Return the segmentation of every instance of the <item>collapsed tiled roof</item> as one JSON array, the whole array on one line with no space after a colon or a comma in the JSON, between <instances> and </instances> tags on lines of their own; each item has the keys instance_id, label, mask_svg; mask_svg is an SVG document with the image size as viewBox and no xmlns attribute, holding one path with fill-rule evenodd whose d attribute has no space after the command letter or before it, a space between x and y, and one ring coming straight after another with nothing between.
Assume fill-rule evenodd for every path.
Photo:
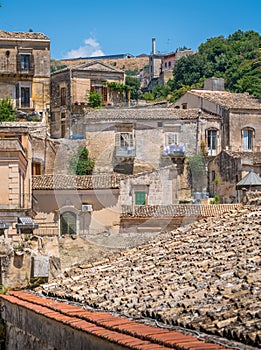
<instances>
[{"instance_id":1,"label":"collapsed tiled roof","mask_svg":"<svg viewBox=\"0 0 261 350\"><path fill-rule=\"evenodd\" d=\"M256 109L261 110L261 103L260 99L258 99L252 96L247 93L233 93L225 91L217 91L197 90L192 90L187 93L201 97L209 101L231 109Z\"/></svg>"},{"instance_id":2,"label":"collapsed tiled roof","mask_svg":"<svg viewBox=\"0 0 261 350\"><path fill-rule=\"evenodd\" d=\"M39 290L46 295L76 301L83 305L118 313L139 319L146 318L169 326L180 327L229 339L241 343L237 348L244 349L243 343L260 349L261 344L260 329L261 303L261 272L260 268L261 218L261 207L244 207L215 218L210 218L195 222L191 225L181 227L170 233L158 236L158 238L145 245L122 252L119 256L70 270L62 277L50 284L43 285Z\"/></svg>"},{"instance_id":3,"label":"collapsed tiled roof","mask_svg":"<svg viewBox=\"0 0 261 350\"><path fill-rule=\"evenodd\" d=\"M59 174L57 175L43 175L33 176L33 186L32 184L34 190L50 190L54 189L58 190L79 189L113 189L119 188L119 184L122 177L121 175L114 174L110 175L106 174L102 175L83 175L79 176L73 175L65 175Z\"/></svg>"},{"instance_id":4,"label":"collapsed tiled roof","mask_svg":"<svg viewBox=\"0 0 261 350\"><path fill-rule=\"evenodd\" d=\"M31 32L9 32L1 30L0 31L0 39L28 39L35 40L33 39L42 40L50 40L47 36L41 33Z\"/></svg>"},{"instance_id":5,"label":"collapsed tiled roof","mask_svg":"<svg viewBox=\"0 0 261 350\"><path fill-rule=\"evenodd\" d=\"M105 108L107 109L87 110L85 116L87 121L95 121L124 120L128 121L135 120L154 120L158 121L163 120L187 120L185 119L196 120L199 115L199 109L187 109L165 108ZM208 118L219 120L219 117L213 116L203 112L202 111L200 115L201 119Z\"/></svg>"}]
</instances>

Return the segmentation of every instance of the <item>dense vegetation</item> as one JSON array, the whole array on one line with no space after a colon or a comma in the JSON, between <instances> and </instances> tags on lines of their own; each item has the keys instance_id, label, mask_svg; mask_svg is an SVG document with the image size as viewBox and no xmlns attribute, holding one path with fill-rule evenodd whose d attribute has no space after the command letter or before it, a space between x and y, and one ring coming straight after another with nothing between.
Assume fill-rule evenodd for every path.
<instances>
[{"instance_id":1,"label":"dense vegetation","mask_svg":"<svg viewBox=\"0 0 261 350\"><path fill-rule=\"evenodd\" d=\"M196 54L181 58L176 64L173 73L174 73L173 80L169 81L168 86L175 99L177 97L192 87L202 87L205 79L211 77L223 77L225 81L225 88L232 92L247 92L257 97L261 97L261 37L258 32L250 31L244 32L239 30L225 38L221 36L209 39L200 45Z\"/></svg>"}]
</instances>

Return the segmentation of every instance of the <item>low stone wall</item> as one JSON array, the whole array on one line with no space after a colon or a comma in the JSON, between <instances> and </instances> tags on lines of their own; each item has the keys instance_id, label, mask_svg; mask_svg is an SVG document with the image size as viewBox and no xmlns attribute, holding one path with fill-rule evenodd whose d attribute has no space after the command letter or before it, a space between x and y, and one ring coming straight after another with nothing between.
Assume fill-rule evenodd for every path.
<instances>
[{"instance_id":1,"label":"low stone wall","mask_svg":"<svg viewBox=\"0 0 261 350\"><path fill-rule=\"evenodd\" d=\"M52 350L59 349L68 350L77 349L118 350L126 349L126 348L104 340L87 332L83 332L49 317L41 315L38 312L19 305L14 304L2 298L1 303L1 316L5 329L5 335L1 337L5 342L5 349L8 350ZM30 304L25 302L24 304Z\"/></svg>"}]
</instances>

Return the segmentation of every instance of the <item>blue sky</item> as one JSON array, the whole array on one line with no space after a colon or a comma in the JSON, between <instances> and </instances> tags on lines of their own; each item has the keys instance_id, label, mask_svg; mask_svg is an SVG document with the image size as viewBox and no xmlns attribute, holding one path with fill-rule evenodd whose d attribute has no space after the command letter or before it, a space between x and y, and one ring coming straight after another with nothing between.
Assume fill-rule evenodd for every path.
<instances>
[{"instance_id":1,"label":"blue sky","mask_svg":"<svg viewBox=\"0 0 261 350\"><path fill-rule=\"evenodd\" d=\"M226 37L239 29L244 31L251 30L261 33L261 0L221 0L217 1L205 0L132 0L127 1L119 0L75 0L71 1L47 0L34 1L24 0L0 0L2 6L0 10L0 29L7 31L27 31L31 29L35 32L42 32L51 39L51 57L57 59L72 57L79 57L128 53L135 56L143 53L150 54L152 38L156 38L156 49L163 54L174 51L179 47L185 46L196 50L201 43L212 37L222 35Z\"/></svg>"}]
</instances>

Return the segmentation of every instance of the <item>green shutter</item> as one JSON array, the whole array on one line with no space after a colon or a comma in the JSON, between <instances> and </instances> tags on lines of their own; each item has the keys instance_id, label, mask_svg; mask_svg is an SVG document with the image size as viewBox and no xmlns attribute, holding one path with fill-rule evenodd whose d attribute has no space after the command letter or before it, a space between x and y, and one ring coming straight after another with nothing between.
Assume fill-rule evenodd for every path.
<instances>
[{"instance_id":1,"label":"green shutter","mask_svg":"<svg viewBox=\"0 0 261 350\"><path fill-rule=\"evenodd\" d=\"M135 192L135 204L138 205L145 205L146 203L146 192Z\"/></svg>"}]
</instances>

